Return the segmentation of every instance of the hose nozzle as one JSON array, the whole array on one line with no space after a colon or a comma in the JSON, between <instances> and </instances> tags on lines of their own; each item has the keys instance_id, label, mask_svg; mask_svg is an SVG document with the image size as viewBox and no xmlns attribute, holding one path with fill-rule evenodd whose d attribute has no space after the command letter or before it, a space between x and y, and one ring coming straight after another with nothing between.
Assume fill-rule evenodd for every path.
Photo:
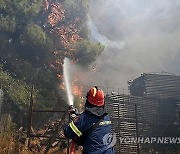
<instances>
[{"instance_id":1,"label":"hose nozzle","mask_svg":"<svg viewBox=\"0 0 180 154\"><path fill-rule=\"evenodd\" d=\"M73 105L70 105L69 108L68 113L69 111L70 119L70 120L74 120L79 114L78 109L77 111L77 107L76 109Z\"/></svg>"}]
</instances>

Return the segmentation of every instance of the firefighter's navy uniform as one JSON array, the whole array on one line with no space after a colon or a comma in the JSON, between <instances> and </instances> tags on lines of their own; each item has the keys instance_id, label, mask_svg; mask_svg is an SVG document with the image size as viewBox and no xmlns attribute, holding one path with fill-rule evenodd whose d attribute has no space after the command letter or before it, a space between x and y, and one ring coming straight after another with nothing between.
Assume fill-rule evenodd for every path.
<instances>
[{"instance_id":1,"label":"firefighter's navy uniform","mask_svg":"<svg viewBox=\"0 0 180 154\"><path fill-rule=\"evenodd\" d=\"M83 148L83 154L114 154L114 152L113 147L108 147L103 141L103 137L107 134L111 132L111 123L110 119L108 115L107 115L105 116L104 116L102 121L98 124L100 125L96 127L93 132L90 133L85 139L82 144ZM76 122L72 122L64 127L64 133L66 137L73 139L79 137L85 132L95 123L98 121L99 117L87 111L86 111L79 115L79 116Z\"/></svg>"},{"instance_id":2,"label":"firefighter's navy uniform","mask_svg":"<svg viewBox=\"0 0 180 154\"><path fill-rule=\"evenodd\" d=\"M76 141L78 141L78 139L81 139L81 144L79 144L83 146L83 154L114 154L114 150L111 143L111 139L106 138L107 135L111 133L111 122L109 117L105 112L105 106L104 95L103 91L99 89L95 86L90 89L86 96L85 111L81 114L78 117L78 118L73 121L69 124L67 124L64 128L64 132L65 136ZM96 126L92 129L92 125ZM89 133L88 130L92 130Z\"/></svg>"}]
</instances>

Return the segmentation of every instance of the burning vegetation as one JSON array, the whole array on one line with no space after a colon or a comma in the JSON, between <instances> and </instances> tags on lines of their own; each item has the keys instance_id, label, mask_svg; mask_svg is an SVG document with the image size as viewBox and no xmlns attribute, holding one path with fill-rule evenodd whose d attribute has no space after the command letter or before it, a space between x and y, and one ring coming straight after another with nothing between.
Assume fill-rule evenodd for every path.
<instances>
[{"instance_id":1,"label":"burning vegetation","mask_svg":"<svg viewBox=\"0 0 180 154\"><path fill-rule=\"evenodd\" d=\"M57 2L53 3L52 3L50 7L51 11L48 17L48 21L47 19L48 24L52 26L53 27L58 24L58 23L63 21L65 17L64 12L64 11L61 4ZM45 1L47 2L45 2L46 4L44 8L44 9L46 12L49 8L49 2L46 0Z\"/></svg>"},{"instance_id":2,"label":"burning vegetation","mask_svg":"<svg viewBox=\"0 0 180 154\"><path fill-rule=\"evenodd\" d=\"M12 148L17 143L13 138L15 130L19 130L20 127L27 128L27 122L29 111L30 94L32 89L34 88L34 96L37 98L35 107L43 109L57 109L64 108L66 102L63 98L64 91L63 74L63 68L64 58L68 56L74 64L82 64L87 68L103 51L104 47L99 43L92 43L89 38L87 22L88 4L88 0L40 0L36 1L26 0L22 0L21 3L17 2L11 2L3 0L0 6L0 12L1 16L0 21L0 72L1 88L5 97L3 100L0 114L6 115L12 118L10 123L15 124L15 128L10 131L14 132L11 134L12 140L7 137L7 145L11 140L13 144ZM79 99L83 100L83 90L81 86L78 86L80 79L75 75L72 80L73 94ZM44 114L39 117L38 115L32 120L37 125L43 125L44 120L52 118L48 114ZM2 137L7 129L0 132L0 137ZM7 148L3 146L3 150L7 153ZM4 124L0 126L0 127L5 128ZM2 120L0 115L0 122Z\"/></svg>"},{"instance_id":3,"label":"burning vegetation","mask_svg":"<svg viewBox=\"0 0 180 154\"><path fill-rule=\"evenodd\" d=\"M69 21L67 21L67 10L65 10L62 3L56 1L44 0L44 12L48 12L47 23L49 27L49 31L51 35L56 37L60 46L60 48L58 48L54 49L54 60L50 62L50 66L57 71L57 77L62 81L59 87L63 90L65 89L63 80L62 69L64 57L69 57L71 58L73 63L78 63L82 60L78 59L83 55L85 55L84 59L89 59L89 61L92 61L89 54L89 51L87 51L87 55L86 55L85 51L88 46L88 44L83 47L83 45L79 50L76 46L77 43L82 41L86 39L87 38L83 38L82 31L82 27L79 26L79 22L80 24L82 19L81 20L80 16L74 16L73 20ZM77 84L80 80L77 74L73 77L72 84L73 94L78 97L82 99L82 88ZM93 46L92 47L93 50L98 50L95 52L99 52L99 50L103 50L103 48L100 48L93 49ZM92 70L89 71L96 71L95 67L92 67ZM82 49L84 53L80 53ZM94 53L94 57L98 56Z\"/></svg>"}]
</instances>

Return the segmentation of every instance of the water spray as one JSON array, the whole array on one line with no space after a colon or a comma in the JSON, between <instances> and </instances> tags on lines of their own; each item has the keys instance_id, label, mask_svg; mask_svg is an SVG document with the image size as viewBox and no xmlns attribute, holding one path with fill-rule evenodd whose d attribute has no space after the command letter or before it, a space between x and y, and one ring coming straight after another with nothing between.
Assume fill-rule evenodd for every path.
<instances>
[{"instance_id":1,"label":"water spray","mask_svg":"<svg viewBox=\"0 0 180 154\"><path fill-rule=\"evenodd\" d=\"M76 115L77 117L76 112L77 112L73 105L75 103L73 103L74 101L71 87L70 80L70 75L69 71L70 67L69 69L70 64L71 64L69 59L67 58L64 59L63 71L63 75L65 84L65 89L66 87L68 101L69 107L69 112L71 112L70 117L69 115L69 119L71 122L73 117L74 119ZM74 154L75 152L75 148L76 144L74 140L73 139L71 143L70 154Z\"/></svg>"},{"instance_id":2,"label":"water spray","mask_svg":"<svg viewBox=\"0 0 180 154\"><path fill-rule=\"evenodd\" d=\"M71 64L69 59L67 58L65 58L64 61L63 70L63 74L65 85L65 86L67 93L68 103L69 105L73 105L73 97L70 81L70 75L68 70L70 69L70 64Z\"/></svg>"}]
</instances>

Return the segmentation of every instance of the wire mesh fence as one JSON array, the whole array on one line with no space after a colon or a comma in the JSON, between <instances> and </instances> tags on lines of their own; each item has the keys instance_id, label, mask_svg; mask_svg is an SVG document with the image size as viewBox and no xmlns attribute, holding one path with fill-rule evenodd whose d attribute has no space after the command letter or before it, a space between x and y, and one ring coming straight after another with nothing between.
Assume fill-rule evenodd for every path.
<instances>
[{"instance_id":1,"label":"wire mesh fence","mask_svg":"<svg viewBox=\"0 0 180 154\"><path fill-rule=\"evenodd\" d=\"M115 146L116 153L123 153L121 154L132 153L134 154L139 153L146 154L152 153L175 154L180 152L179 136L180 132L180 98L180 77L171 75L153 74L144 74L130 83L130 94L124 94L112 93L107 95L106 100L106 107L112 121L112 131L116 133L116 137L118 138L117 142ZM161 142L152 142L152 138L154 141L160 140ZM126 142L122 142L122 138L127 140ZM147 139L145 143L143 142L146 140L141 141L143 139ZM131 139L137 139L135 142ZM141 142L137 142L139 138Z\"/></svg>"},{"instance_id":2,"label":"wire mesh fence","mask_svg":"<svg viewBox=\"0 0 180 154\"><path fill-rule=\"evenodd\" d=\"M180 148L179 144L154 144L150 142L147 144L141 144L128 141L133 138L149 138L156 137L154 138L163 137L179 137L180 130L179 129L180 124L179 122L177 108L176 109L177 104L176 102L172 103L172 102L165 104L156 99L144 98L125 95L107 95L106 102L106 107L112 121L112 130L116 135L118 141L115 147L117 153L151 153L151 151L155 151L152 153L169 153L170 148L172 153L176 153ZM124 138L129 140L123 143L120 143L120 138ZM166 147L168 150L165 152Z\"/></svg>"}]
</instances>

